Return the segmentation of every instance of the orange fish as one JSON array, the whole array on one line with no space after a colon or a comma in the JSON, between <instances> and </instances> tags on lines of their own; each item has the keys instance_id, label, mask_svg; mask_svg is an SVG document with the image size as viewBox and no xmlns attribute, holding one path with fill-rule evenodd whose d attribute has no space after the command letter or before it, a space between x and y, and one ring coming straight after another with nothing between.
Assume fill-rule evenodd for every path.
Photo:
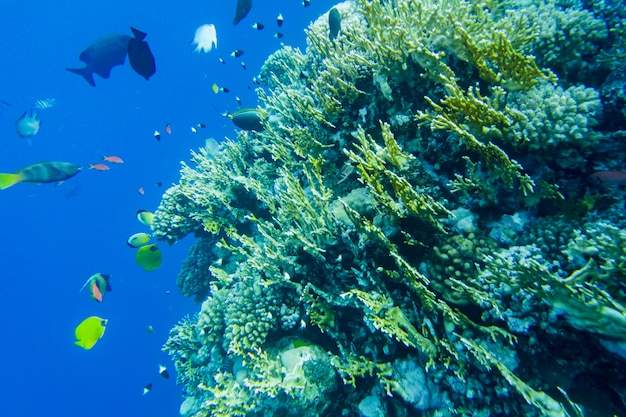
<instances>
[{"instance_id":1,"label":"orange fish","mask_svg":"<svg viewBox=\"0 0 626 417\"><path fill-rule=\"evenodd\" d=\"M84 288L88 288L90 293L90 297L98 302L102 302L104 293L111 291L110 279L110 275L101 273L97 273L88 278L88 279L81 288L81 292Z\"/></svg>"},{"instance_id":2,"label":"orange fish","mask_svg":"<svg viewBox=\"0 0 626 417\"><path fill-rule=\"evenodd\" d=\"M165 129L166 134L171 135L172 131L171 126L168 122L168 124L166 124Z\"/></svg>"},{"instance_id":3,"label":"orange fish","mask_svg":"<svg viewBox=\"0 0 626 417\"><path fill-rule=\"evenodd\" d=\"M100 163L96 163L98 164L89 164L89 169L93 169L99 171L105 171L111 169L106 164Z\"/></svg>"},{"instance_id":4,"label":"orange fish","mask_svg":"<svg viewBox=\"0 0 626 417\"><path fill-rule=\"evenodd\" d=\"M94 281L91 285L91 292L93 297L96 301L101 302L103 298L102 292L100 290L98 286L97 282Z\"/></svg>"},{"instance_id":5,"label":"orange fish","mask_svg":"<svg viewBox=\"0 0 626 417\"><path fill-rule=\"evenodd\" d=\"M107 156L103 155L103 160L112 163L121 164L124 162L120 157L116 156Z\"/></svg>"},{"instance_id":6,"label":"orange fish","mask_svg":"<svg viewBox=\"0 0 626 417\"><path fill-rule=\"evenodd\" d=\"M139 194L144 195L145 191L144 191L143 187L139 187L137 191L138 191Z\"/></svg>"}]
</instances>

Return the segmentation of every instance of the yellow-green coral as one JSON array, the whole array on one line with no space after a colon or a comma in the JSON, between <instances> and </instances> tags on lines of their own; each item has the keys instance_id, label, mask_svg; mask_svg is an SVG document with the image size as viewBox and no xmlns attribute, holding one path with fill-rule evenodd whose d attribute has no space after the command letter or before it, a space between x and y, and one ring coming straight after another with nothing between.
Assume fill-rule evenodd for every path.
<instances>
[{"instance_id":1,"label":"yellow-green coral","mask_svg":"<svg viewBox=\"0 0 626 417\"><path fill-rule=\"evenodd\" d=\"M381 132L385 146L378 145L372 137L359 128L355 136L359 143L355 147L358 152L347 149L343 151L356 166L360 176L360 181L366 185L378 203L392 214L400 218L415 216L441 231L443 230L438 218L449 213L444 206L425 193L420 192L400 174L408 169L408 162L412 159L411 155L402 152L401 148L395 140L388 124L381 122ZM398 173L392 171L397 169Z\"/></svg>"},{"instance_id":2,"label":"yellow-green coral","mask_svg":"<svg viewBox=\"0 0 626 417\"><path fill-rule=\"evenodd\" d=\"M458 405L458 410L489 409L492 403L526 413L558 413L561 406L539 391L541 378L498 360L480 340L488 339L514 350L517 340L497 321L479 321L472 308L504 311L504 303L488 289L473 284L476 278L497 285L484 276L483 253L497 250L483 240L450 235L453 210L464 204L482 209L478 227L487 228L492 216L538 205L541 200L559 195L554 177L530 155L521 152L528 144L522 128L529 123L529 115L509 104L523 93L530 95L548 79L555 81L549 70L541 70L526 48L535 38L523 14L489 7L493 2L453 0L358 0L338 6L342 17L342 31L334 41L328 40L327 15L309 28L307 53L286 47L272 57L262 74L271 90L258 89L260 106L267 115L263 132L241 132L214 157L203 150L193 155L194 166L184 166L181 181L168 193L156 227L172 241L189 232L213 236L226 264L210 266L212 284L196 325L206 364L201 367L208 382L189 391L204 401L204 415L224 415L231 406L234 415L267 415L305 398L308 384L297 370L309 366L304 362L289 368L278 344L287 333L323 345L332 361L318 358L332 381L338 371L347 386L333 386L329 397L345 396L348 413L365 396L380 391L401 396L393 402L400 413L414 413L416 405L400 398L405 392L389 357L415 356L436 382L428 386L439 399L428 404ZM619 329L618 308L596 291L589 293L603 300L597 309L587 300L558 306L572 323L591 330L591 325L570 310L587 310L609 329ZM458 386L481 383L483 397L461 395ZM303 346L294 346L286 356L313 354ZM328 415L343 413L342 405L330 404ZM231 375L226 364L230 359L239 369ZM432 266L446 255L450 264ZM577 285L576 295L582 300L583 290ZM177 221L168 226L166 213ZM499 374L487 372L488 367L498 368ZM461 252L457 257L445 244ZM520 378L532 378L532 386Z\"/></svg>"},{"instance_id":3,"label":"yellow-green coral","mask_svg":"<svg viewBox=\"0 0 626 417\"><path fill-rule=\"evenodd\" d=\"M318 327L320 331L325 332L329 329L335 327L335 314L332 306L328 301L324 299L322 293L312 284L310 283L303 289L301 299L305 306L307 315L312 324Z\"/></svg>"},{"instance_id":4,"label":"yellow-green coral","mask_svg":"<svg viewBox=\"0 0 626 417\"><path fill-rule=\"evenodd\" d=\"M375 328L387 334L407 346L418 348L429 357L433 357L436 353L436 348L432 342L415 328L407 318L403 311L398 306L394 306L390 299L382 294L374 293L368 293L355 289L341 295L343 297L355 297L365 304L366 308L366 320L372 324Z\"/></svg>"},{"instance_id":5,"label":"yellow-green coral","mask_svg":"<svg viewBox=\"0 0 626 417\"><path fill-rule=\"evenodd\" d=\"M461 33L471 60L476 66L482 78L488 81L499 84L510 90L529 89L540 79L546 79L554 84L557 80L556 75L549 70L541 71L537 66L533 56L525 56L516 50L503 32L496 30L491 33L491 39L478 44L461 28Z\"/></svg>"}]
</instances>

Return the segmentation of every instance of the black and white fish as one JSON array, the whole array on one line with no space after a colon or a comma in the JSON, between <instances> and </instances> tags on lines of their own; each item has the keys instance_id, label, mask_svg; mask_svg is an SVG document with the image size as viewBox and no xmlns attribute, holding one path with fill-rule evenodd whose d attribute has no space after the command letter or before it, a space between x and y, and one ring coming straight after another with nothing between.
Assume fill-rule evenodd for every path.
<instances>
[{"instance_id":1,"label":"black and white fish","mask_svg":"<svg viewBox=\"0 0 626 417\"><path fill-rule=\"evenodd\" d=\"M38 100L34 103L33 107L37 109L43 110L51 108L55 106L56 104L56 99L52 98L47 98L45 99Z\"/></svg>"}]
</instances>

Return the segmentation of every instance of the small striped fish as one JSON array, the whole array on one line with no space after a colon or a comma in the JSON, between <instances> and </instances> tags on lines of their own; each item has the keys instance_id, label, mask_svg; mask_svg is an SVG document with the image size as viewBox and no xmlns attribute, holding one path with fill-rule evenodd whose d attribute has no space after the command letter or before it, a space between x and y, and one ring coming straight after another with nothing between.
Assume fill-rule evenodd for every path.
<instances>
[{"instance_id":1,"label":"small striped fish","mask_svg":"<svg viewBox=\"0 0 626 417\"><path fill-rule=\"evenodd\" d=\"M39 109L48 109L54 107L56 104L56 99L52 98L46 98L48 99L37 100L34 104L34 108Z\"/></svg>"}]
</instances>

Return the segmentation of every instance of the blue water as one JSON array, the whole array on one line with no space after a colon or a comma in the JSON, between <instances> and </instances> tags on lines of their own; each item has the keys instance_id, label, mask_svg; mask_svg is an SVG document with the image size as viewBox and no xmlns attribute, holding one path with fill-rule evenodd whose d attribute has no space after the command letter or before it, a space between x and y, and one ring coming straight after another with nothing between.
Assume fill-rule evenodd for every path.
<instances>
[{"instance_id":1,"label":"blue water","mask_svg":"<svg viewBox=\"0 0 626 417\"><path fill-rule=\"evenodd\" d=\"M182 317L197 310L192 301L179 295L175 283L180 266L193 240L189 237L172 248L162 244L163 266L149 274L135 264L134 251L124 244L130 234L149 230L135 219L136 209L156 210L162 193L177 179L181 160L189 160L189 149L203 146L206 138L235 138L234 126L220 112L237 109L236 96L240 97L244 106L256 106L253 80L265 58L283 43L305 48L304 28L332 5L329 1L315 0L305 9L299 0L254 0L252 11L237 27L232 25L235 1L158 1L144 2L123 0L54 2L47 0L14 1L2 0L0 4L0 99L11 104L0 108L0 172L10 172L39 161L65 161L84 165L101 162L102 154L121 156L126 163L112 166L109 171L85 170L60 186L20 184L0 192L1 239L0 266L0 305L1 352L0 417L45 416L50 417L177 416L182 393L175 383L175 372L168 356L160 351L171 327ZM130 34L130 25L144 31L156 59L157 73L147 82L128 65L113 68L110 79L95 78L96 88L64 68L83 66L77 55L99 37L115 33ZM18 137L13 122L38 99L56 98L57 106L39 112L42 123L39 134L29 140ZM74 329L86 316L97 315L109 320L105 336L89 351L74 346ZM217 26L218 49L203 55L191 53L191 42L196 28L208 22ZM99 304L79 290L87 278L97 272L112 274L112 289ZM272 36L278 29L274 18L281 12L285 18L280 41ZM172 376L168 381L158 376L159 363L168 367ZM229 94L212 94L212 83L231 89ZM229 55L235 48L246 51L237 60ZM267 26L260 32L250 27L256 20ZM190 127L203 122L207 127L194 134ZM152 381L153 391L142 397L143 387ZM172 135L165 135L165 124L171 123ZM161 131L161 141L154 140L154 130ZM148 325L155 327L152 335L145 330Z\"/></svg>"}]
</instances>

